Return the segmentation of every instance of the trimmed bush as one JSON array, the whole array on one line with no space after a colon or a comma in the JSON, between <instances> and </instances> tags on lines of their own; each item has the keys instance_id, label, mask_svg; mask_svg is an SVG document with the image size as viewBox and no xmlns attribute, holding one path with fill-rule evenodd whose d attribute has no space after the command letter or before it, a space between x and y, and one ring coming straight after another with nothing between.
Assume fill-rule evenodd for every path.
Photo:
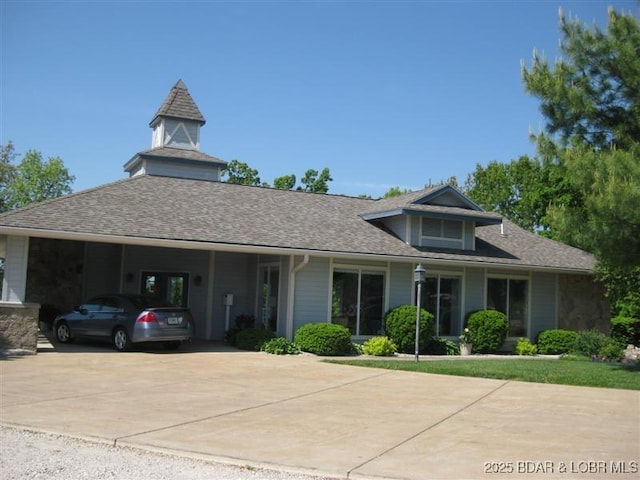
<instances>
[{"instance_id":1,"label":"trimmed bush","mask_svg":"<svg viewBox=\"0 0 640 480\"><path fill-rule=\"evenodd\" d=\"M607 336L601 332L592 329L578 332L578 336L574 345L572 353L583 355L589 357L597 356L601 349L606 345L609 340Z\"/></svg>"},{"instance_id":2,"label":"trimmed bush","mask_svg":"<svg viewBox=\"0 0 640 480\"><path fill-rule=\"evenodd\" d=\"M573 351L575 343L579 334L574 331L559 329L549 329L542 332L538 335L537 344L539 354L550 355L565 354Z\"/></svg>"},{"instance_id":3,"label":"trimmed bush","mask_svg":"<svg viewBox=\"0 0 640 480\"><path fill-rule=\"evenodd\" d=\"M529 339L525 338L519 338L517 343L515 347L515 353L518 355L537 355L537 349L536 345L532 344Z\"/></svg>"},{"instance_id":4,"label":"trimmed bush","mask_svg":"<svg viewBox=\"0 0 640 480\"><path fill-rule=\"evenodd\" d=\"M363 353L367 355L382 356L390 356L394 355L397 349L395 344L388 337L382 336L379 336L368 339L364 344L363 347Z\"/></svg>"},{"instance_id":5,"label":"trimmed bush","mask_svg":"<svg viewBox=\"0 0 640 480\"><path fill-rule=\"evenodd\" d=\"M263 344L261 350L268 353L272 354L281 355L296 355L300 353L300 349L294 343L287 339L282 337L278 337L267 341Z\"/></svg>"},{"instance_id":6,"label":"trimmed bush","mask_svg":"<svg viewBox=\"0 0 640 480\"><path fill-rule=\"evenodd\" d=\"M435 337L430 340L427 344L424 353L428 355L443 355L456 356L460 354L460 349L458 344L451 340L443 338Z\"/></svg>"},{"instance_id":7,"label":"trimmed bush","mask_svg":"<svg viewBox=\"0 0 640 480\"><path fill-rule=\"evenodd\" d=\"M625 347L630 344L637 346L640 346L640 319L633 318L629 317L619 316L611 319L611 338L617 341L621 346Z\"/></svg>"},{"instance_id":8,"label":"trimmed bush","mask_svg":"<svg viewBox=\"0 0 640 480\"><path fill-rule=\"evenodd\" d=\"M619 342L613 339L608 339L604 346L600 349L597 356L603 360L614 362L620 362L624 357L624 351Z\"/></svg>"},{"instance_id":9,"label":"trimmed bush","mask_svg":"<svg viewBox=\"0 0 640 480\"><path fill-rule=\"evenodd\" d=\"M263 344L267 341L275 337L275 335L272 331L264 329L248 328L237 331L235 338L235 344L239 349L255 351L260 351Z\"/></svg>"},{"instance_id":10,"label":"trimmed bush","mask_svg":"<svg viewBox=\"0 0 640 480\"><path fill-rule=\"evenodd\" d=\"M351 335L349 329L341 325L328 323L314 323L302 326L296 331L294 340L297 346L303 351L323 356L334 355L348 355L352 352Z\"/></svg>"},{"instance_id":11,"label":"trimmed bush","mask_svg":"<svg viewBox=\"0 0 640 480\"><path fill-rule=\"evenodd\" d=\"M489 353L497 351L503 345L508 333L508 321L506 315L496 310L482 310L472 314L469 318L467 326L473 340L473 350L479 353Z\"/></svg>"},{"instance_id":12,"label":"trimmed bush","mask_svg":"<svg viewBox=\"0 0 640 480\"><path fill-rule=\"evenodd\" d=\"M394 342L397 347L398 351L405 353L413 353L415 350L415 330L417 314L417 306L405 305L394 308L387 313L385 319L385 332L387 337ZM421 308L420 321L419 344L419 350L423 352L429 340L433 335L433 315Z\"/></svg>"}]
</instances>

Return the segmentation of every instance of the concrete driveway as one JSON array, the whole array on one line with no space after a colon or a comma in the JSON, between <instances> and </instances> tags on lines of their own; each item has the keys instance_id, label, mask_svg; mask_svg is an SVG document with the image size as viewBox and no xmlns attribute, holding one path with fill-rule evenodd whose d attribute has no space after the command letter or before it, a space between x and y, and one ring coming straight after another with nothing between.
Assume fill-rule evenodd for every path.
<instances>
[{"instance_id":1,"label":"concrete driveway","mask_svg":"<svg viewBox=\"0 0 640 480\"><path fill-rule=\"evenodd\" d=\"M71 345L61 349L43 346L38 355L0 359L1 389L0 423L92 440L238 464L260 466L344 478L433 479L490 478L638 478L640 450L640 392L429 375L326 364L311 356L280 357L261 353L249 353L208 345L178 353L158 351L118 353L99 345Z\"/></svg>"}]
</instances>

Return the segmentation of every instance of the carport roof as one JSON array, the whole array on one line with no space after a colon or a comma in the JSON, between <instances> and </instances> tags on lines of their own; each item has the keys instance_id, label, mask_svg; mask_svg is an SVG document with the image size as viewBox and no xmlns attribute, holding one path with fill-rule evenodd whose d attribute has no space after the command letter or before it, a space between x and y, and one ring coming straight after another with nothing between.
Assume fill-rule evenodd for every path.
<instances>
[{"instance_id":1,"label":"carport roof","mask_svg":"<svg viewBox=\"0 0 640 480\"><path fill-rule=\"evenodd\" d=\"M181 245L189 248L267 251L302 254L370 256L407 261L426 261L459 264L479 264L586 273L592 270L594 263L593 255L528 232L505 220L507 236L501 235L500 224L476 227L477 251L461 251L417 248L408 245L376 221L366 221L361 215L385 206L383 201L342 196L244 186L219 182L141 175L5 213L0 215L0 233L122 243Z\"/></svg>"}]
</instances>

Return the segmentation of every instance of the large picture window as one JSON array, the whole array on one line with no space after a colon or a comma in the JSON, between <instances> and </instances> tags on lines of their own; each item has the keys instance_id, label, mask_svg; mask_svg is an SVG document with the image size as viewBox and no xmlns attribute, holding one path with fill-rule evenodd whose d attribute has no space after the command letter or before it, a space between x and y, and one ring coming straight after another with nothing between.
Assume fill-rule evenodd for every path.
<instances>
[{"instance_id":1,"label":"large picture window","mask_svg":"<svg viewBox=\"0 0 640 480\"><path fill-rule=\"evenodd\" d=\"M460 334L461 300L461 282L460 277L443 275L427 276L427 278L422 288L421 306L434 316L435 328L435 336L456 336Z\"/></svg>"},{"instance_id":2,"label":"large picture window","mask_svg":"<svg viewBox=\"0 0 640 480\"><path fill-rule=\"evenodd\" d=\"M509 323L509 337L527 337L528 299L528 281L523 279L488 278L487 283L487 308L497 310L507 315Z\"/></svg>"},{"instance_id":3,"label":"large picture window","mask_svg":"<svg viewBox=\"0 0 640 480\"><path fill-rule=\"evenodd\" d=\"M385 278L383 272L374 272L361 269L340 269L333 272L332 305L332 322L346 326L350 331L352 335L360 336L379 335L384 333L383 317L384 313L384 292Z\"/></svg>"}]
</instances>

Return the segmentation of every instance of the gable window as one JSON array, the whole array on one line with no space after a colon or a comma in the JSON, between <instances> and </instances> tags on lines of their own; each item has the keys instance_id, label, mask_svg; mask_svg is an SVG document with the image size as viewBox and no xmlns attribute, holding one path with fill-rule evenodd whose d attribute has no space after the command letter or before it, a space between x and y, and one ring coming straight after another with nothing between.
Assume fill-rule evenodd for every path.
<instances>
[{"instance_id":1,"label":"gable window","mask_svg":"<svg viewBox=\"0 0 640 480\"><path fill-rule=\"evenodd\" d=\"M464 226L462 221L451 220L447 219L438 219L422 217L420 220L419 233L419 245L423 247L448 248L451 249L462 249L464 244Z\"/></svg>"},{"instance_id":2,"label":"gable window","mask_svg":"<svg viewBox=\"0 0 640 480\"><path fill-rule=\"evenodd\" d=\"M141 293L155 295L167 300L175 305L183 307L187 307L188 297L188 283L189 275L185 273L155 272L143 272L141 278Z\"/></svg>"},{"instance_id":3,"label":"gable window","mask_svg":"<svg viewBox=\"0 0 640 480\"><path fill-rule=\"evenodd\" d=\"M460 332L461 306L461 280L459 276L443 275L439 274L435 276L427 276L425 283L421 289L422 293L421 303L422 307L434 316L435 330L435 336L457 336Z\"/></svg>"},{"instance_id":4,"label":"gable window","mask_svg":"<svg viewBox=\"0 0 640 480\"><path fill-rule=\"evenodd\" d=\"M486 301L487 309L494 309L503 313L507 316L509 323L509 337L527 337L528 303L528 280L522 279L496 278L489 278L487 281L487 297Z\"/></svg>"},{"instance_id":5,"label":"gable window","mask_svg":"<svg viewBox=\"0 0 640 480\"><path fill-rule=\"evenodd\" d=\"M332 304L331 318L332 322L346 326L352 334L358 336L379 335L384 332L383 320L384 310L384 293L385 277L383 272L370 271L363 269L336 269L333 273Z\"/></svg>"},{"instance_id":6,"label":"gable window","mask_svg":"<svg viewBox=\"0 0 640 480\"><path fill-rule=\"evenodd\" d=\"M422 218L422 230L421 234L423 238L432 238L452 240L462 240L463 232L463 226L461 221L448 220L442 219L436 219Z\"/></svg>"}]
</instances>

